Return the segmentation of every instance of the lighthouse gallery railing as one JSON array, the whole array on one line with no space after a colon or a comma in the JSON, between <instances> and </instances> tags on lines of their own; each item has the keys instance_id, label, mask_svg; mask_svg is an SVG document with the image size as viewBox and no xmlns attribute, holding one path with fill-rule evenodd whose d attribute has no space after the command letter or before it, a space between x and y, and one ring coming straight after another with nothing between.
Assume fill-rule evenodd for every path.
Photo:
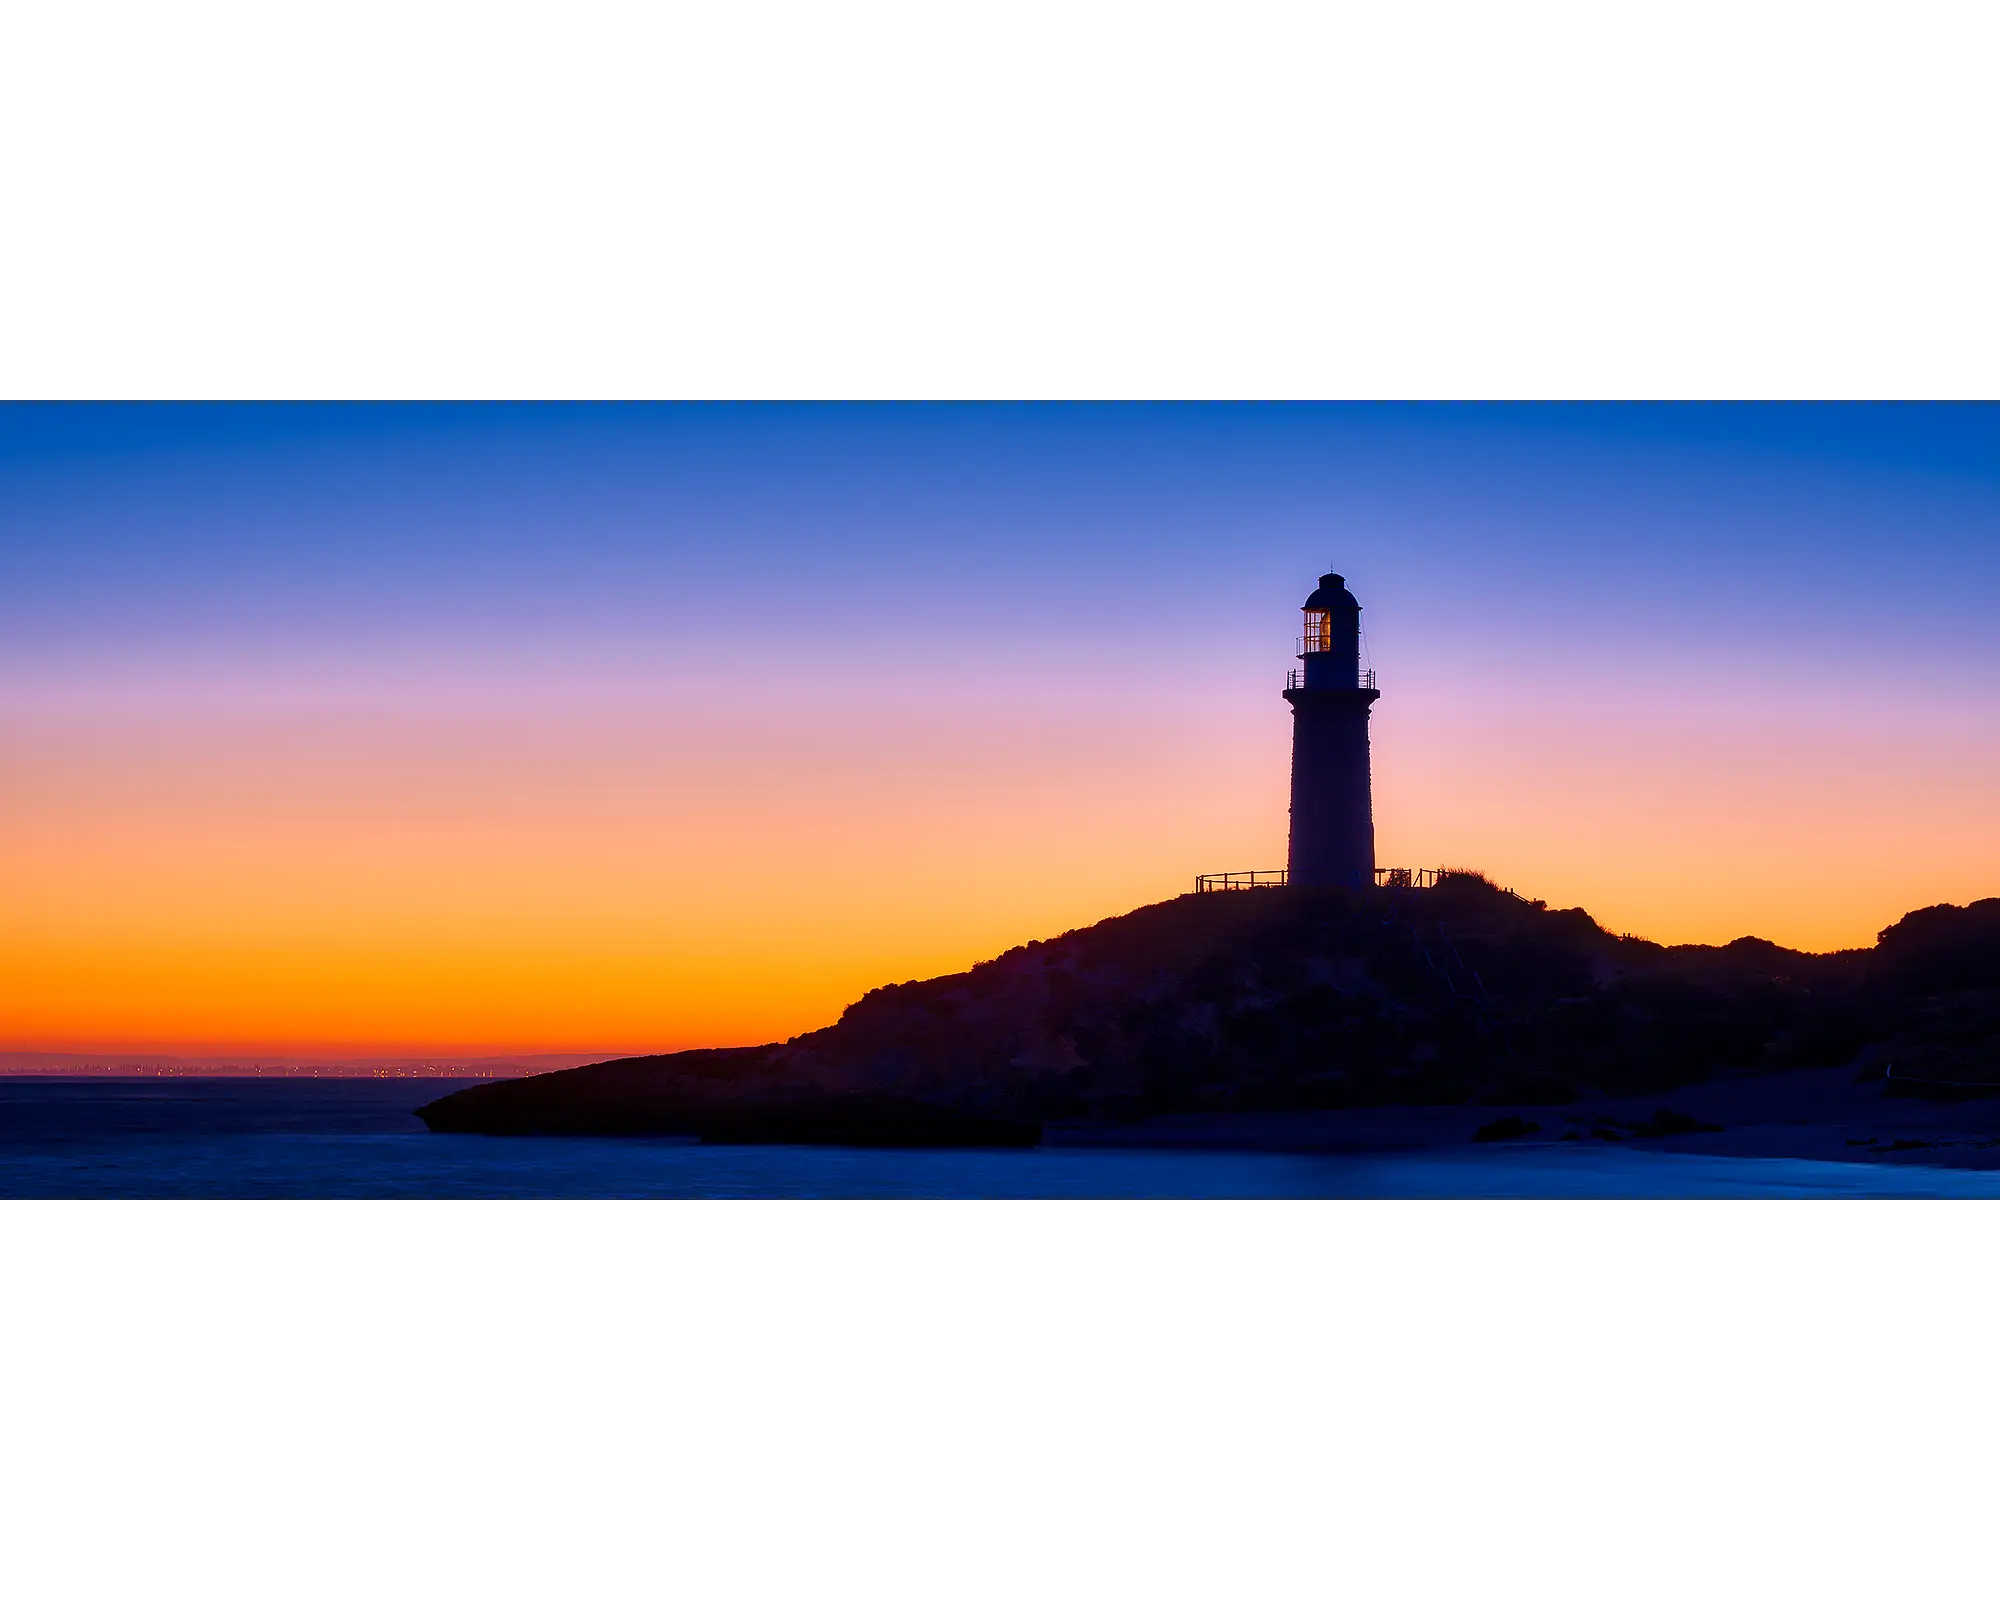
<instances>
[{"instance_id":1,"label":"lighthouse gallery railing","mask_svg":"<svg viewBox=\"0 0 2000 1600\"><path fill-rule=\"evenodd\" d=\"M1196 877L1196 892L1201 893L1282 887L1288 882L1287 869L1273 869L1201 874ZM1376 868L1375 877L1378 886L1389 888L1425 888L1434 886L1449 869Z\"/></svg>"},{"instance_id":2,"label":"lighthouse gallery railing","mask_svg":"<svg viewBox=\"0 0 2000 1600\"><path fill-rule=\"evenodd\" d=\"M1358 681L1353 687L1364 689L1377 689L1376 673L1372 670L1363 670L1358 673ZM1297 689L1305 687L1304 674L1301 669L1290 669L1287 674L1287 689Z\"/></svg>"}]
</instances>

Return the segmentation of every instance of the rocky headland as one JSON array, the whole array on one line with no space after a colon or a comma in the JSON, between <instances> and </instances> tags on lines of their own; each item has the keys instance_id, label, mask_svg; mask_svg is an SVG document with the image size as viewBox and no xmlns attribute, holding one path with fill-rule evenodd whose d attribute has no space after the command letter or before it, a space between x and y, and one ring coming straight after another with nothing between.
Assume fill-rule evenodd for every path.
<instances>
[{"instance_id":1,"label":"rocky headland","mask_svg":"<svg viewBox=\"0 0 2000 1600\"><path fill-rule=\"evenodd\" d=\"M2000 899L1914 911L1880 934L1873 948L1814 955L1747 938L1722 946L1664 946L1607 932L1581 909L1552 910L1460 872L1429 888L1357 891L1284 889L1185 896L1009 951L966 972L875 989L831 1026L778 1044L624 1059L463 1089L419 1110L433 1131L502 1134L668 1134L714 1141L913 1146L1029 1145L1038 1141L1233 1144L1317 1149L1520 1138L1659 1139L1705 1147L1742 1142L1718 1113L1754 1105L1761 1125L1839 1133L1835 1154L1901 1143L1922 1150L1985 1146L1989 1123L1999 1161Z\"/></svg>"}]
</instances>

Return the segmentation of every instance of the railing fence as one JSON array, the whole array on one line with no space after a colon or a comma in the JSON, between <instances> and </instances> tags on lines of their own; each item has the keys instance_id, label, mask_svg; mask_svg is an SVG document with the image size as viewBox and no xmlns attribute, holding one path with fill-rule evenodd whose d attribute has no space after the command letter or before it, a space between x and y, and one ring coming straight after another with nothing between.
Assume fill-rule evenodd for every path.
<instances>
[{"instance_id":1,"label":"railing fence","mask_svg":"<svg viewBox=\"0 0 2000 1600\"><path fill-rule=\"evenodd\" d=\"M1196 892L1201 893L1284 887L1288 881L1287 869L1260 869L1197 875ZM1451 869L1376 868L1374 875L1377 886L1385 888L1428 888L1436 885Z\"/></svg>"}]
</instances>

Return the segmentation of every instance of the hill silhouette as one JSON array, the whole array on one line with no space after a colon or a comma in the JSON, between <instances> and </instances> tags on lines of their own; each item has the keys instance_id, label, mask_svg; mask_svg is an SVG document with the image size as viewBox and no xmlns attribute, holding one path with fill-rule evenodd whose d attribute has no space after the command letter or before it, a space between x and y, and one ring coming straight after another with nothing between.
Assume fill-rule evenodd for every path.
<instances>
[{"instance_id":1,"label":"hill silhouette","mask_svg":"<svg viewBox=\"0 0 2000 1600\"><path fill-rule=\"evenodd\" d=\"M690 1134L713 1140L910 1145L1030 1144L1051 1120L1121 1122L1160 1115L1295 1112L1390 1106L1560 1106L1587 1095L1641 1097L1722 1079L1845 1066L1894 1095L1952 1099L2000 1088L2000 899L1916 910L1882 933L1872 949L1813 955L1748 938L1719 946L1666 946L1605 931L1583 909L1549 910L1464 871L1421 889L1251 891L1184 896L1007 952L968 971L870 991L831 1026L779 1044L625 1059L465 1089L419 1110L432 1130L519 1134Z\"/></svg>"}]
</instances>

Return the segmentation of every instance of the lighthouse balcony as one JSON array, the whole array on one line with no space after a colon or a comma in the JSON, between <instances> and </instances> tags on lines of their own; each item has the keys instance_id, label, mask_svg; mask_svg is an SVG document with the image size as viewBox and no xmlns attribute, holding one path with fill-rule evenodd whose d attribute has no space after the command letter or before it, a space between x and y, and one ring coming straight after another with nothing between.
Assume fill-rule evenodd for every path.
<instances>
[{"instance_id":1,"label":"lighthouse balcony","mask_svg":"<svg viewBox=\"0 0 2000 1600\"><path fill-rule=\"evenodd\" d=\"M1357 680L1352 687L1362 689L1373 690L1377 688L1376 675L1373 670L1362 670L1357 673ZM1306 675L1303 669L1294 668L1288 671L1286 689L1300 689L1306 687ZM1332 687L1327 685L1314 685L1314 687Z\"/></svg>"}]
</instances>

